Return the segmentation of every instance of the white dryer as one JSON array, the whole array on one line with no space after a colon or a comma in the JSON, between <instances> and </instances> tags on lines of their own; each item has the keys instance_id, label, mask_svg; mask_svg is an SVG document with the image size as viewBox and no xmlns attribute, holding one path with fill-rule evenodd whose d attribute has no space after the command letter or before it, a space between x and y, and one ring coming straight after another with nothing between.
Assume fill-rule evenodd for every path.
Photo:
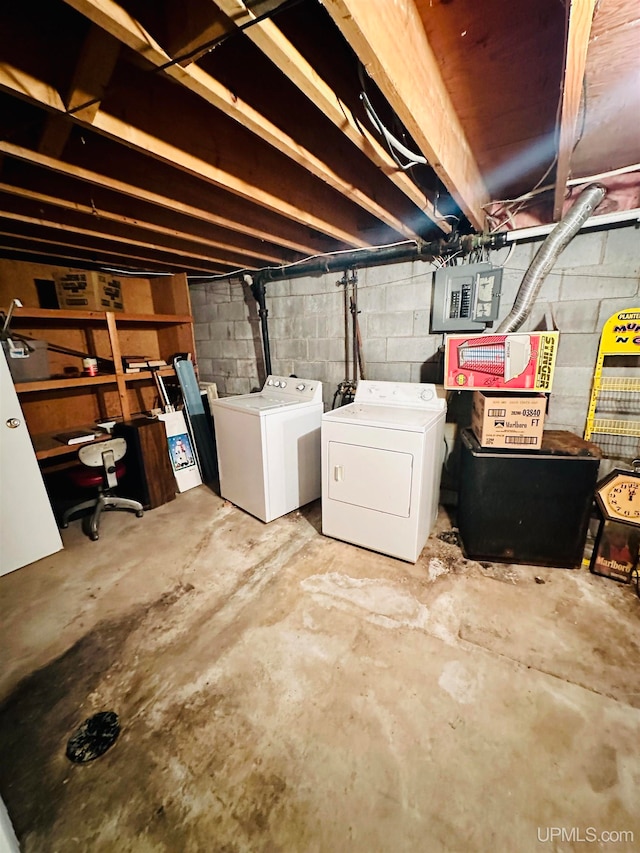
<instances>
[{"instance_id":1,"label":"white dryer","mask_svg":"<svg viewBox=\"0 0 640 853\"><path fill-rule=\"evenodd\" d=\"M214 422L221 496L265 522L275 519L320 497L321 491L320 466L320 442L323 407L321 382L287 377L269 376L260 392L211 400L210 405Z\"/></svg>"},{"instance_id":2,"label":"white dryer","mask_svg":"<svg viewBox=\"0 0 640 853\"><path fill-rule=\"evenodd\" d=\"M363 381L358 383L354 402L324 414L322 421L322 530L325 535L411 562L417 561L437 517L441 471L444 457L444 426L447 405L431 384Z\"/></svg>"}]
</instances>

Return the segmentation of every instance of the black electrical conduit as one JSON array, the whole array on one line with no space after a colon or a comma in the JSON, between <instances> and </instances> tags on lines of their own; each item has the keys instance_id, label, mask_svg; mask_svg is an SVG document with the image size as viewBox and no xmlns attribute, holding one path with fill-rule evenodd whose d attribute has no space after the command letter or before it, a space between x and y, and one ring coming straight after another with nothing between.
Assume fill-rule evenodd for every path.
<instances>
[{"instance_id":1,"label":"black electrical conduit","mask_svg":"<svg viewBox=\"0 0 640 853\"><path fill-rule=\"evenodd\" d=\"M506 235L502 234L461 235L452 234L446 239L440 239L429 242L407 242L394 245L349 251L317 258L312 258L307 261L260 270L255 276L263 276L266 281L289 279L308 275L321 274L336 271L343 272L348 269L369 267L387 263L417 260L429 261L436 257L443 257L454 254L466 255L480 248L498 249L506 245Z\"/></svg>"},{"instance_id":2,"label":"black electrical conduit","mask_svg":"<svg viewBox=\"0 0 640 853\"><path fill-rule=\"evenodd\" d=\"M503 234L460 235L452 234L446 239L441 239L429 242L403 243L391 246L380 247L336 254L276 268L267 268L254 273L247 271L242 274L243 280L250 285L251 292L257 303L260 320L266 375L271 374L271 361L265 285L270 282L310 275L324 274L335 271L343 272L348 269L369 267L388 263L421 260L426 261L455 254L467 255L481 248L499 249L507 243Z\"/></svg>"},{"instance_id":3,"label":"black electrical conduit","mask_svg":"<svg viewBox=\"0 0 640 853\"><path fill-rule=\"evenodd\" d=\"M271 375L271 362L270 347L268 327L268 310L266 307L266 298L265 282L263 276L259 274L251 279L251 276L245 276L245 281L251 280L250 287L253 295L258 305L258 309L261 325L261 330L263 345L263 350L266 375Z\"/></svg>"}]
</instances>

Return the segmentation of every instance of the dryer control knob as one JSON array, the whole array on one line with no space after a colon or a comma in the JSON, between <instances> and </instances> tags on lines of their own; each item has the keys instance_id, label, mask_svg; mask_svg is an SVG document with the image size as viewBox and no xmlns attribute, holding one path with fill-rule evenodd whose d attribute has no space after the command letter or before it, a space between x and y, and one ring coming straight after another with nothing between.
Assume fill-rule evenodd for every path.
<instances>
[{"instance_id":1,"label":"dryer control knob","mask_svg":"<svg viewBox=\"0 0 640 853\"><path fill-rule=\"evenodd\" d=\"M428 401L432 399L433 399L434 393L432 389L425 389L421 392L420 396L423 401Z\"/></svg>"},{"instance_id":2,"label":"dryer control knob","mask_svg":"<svg viewBox=\"0 0 640 853\"><path fill-rule=\"evenodd\" d=\"M276 387L280 387L280 382L279 380L275 380L274 385Z\"/></svg>"},{"instance_id":3,"label":"dryer control knob","mask_svg":"<svg viewBox=\"0 0 640 853\"><path fill-rule=\"evenodd\" d=\"M305 389L305 385L303 384L299 384L296 386L296 390L300 391L304 391Z\"/></svg>"},{"instance_id":4,"label":"dryer control knob","mask_svg":"<svg viewBox=\"0 0 640 853\"><path fill-rule=\"evenodd\" d=\"M274 384L273 381L273 379L268 379L267 384L268 385L270 386Z\"/></svg>"},{"instance_id":5,"label":"dryer control knob","mask_svg":"<svg viewBox=\"0 0 640 853\"><path fill-rule=\"evenodd\" d=\"M281 380L280 385L281 388L285 388L287 386L287 382L285 380Z\"/></svg>"}]
</instances>

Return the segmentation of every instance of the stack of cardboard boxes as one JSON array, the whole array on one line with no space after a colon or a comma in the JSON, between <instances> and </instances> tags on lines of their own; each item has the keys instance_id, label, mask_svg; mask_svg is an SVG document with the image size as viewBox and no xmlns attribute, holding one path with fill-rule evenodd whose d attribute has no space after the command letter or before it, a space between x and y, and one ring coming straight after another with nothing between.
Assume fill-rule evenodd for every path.
<instances>
[{"instance_id":1,"label":"stack of cardboard boxes","mask_svg":"<svg viewBox=\"0 0 640 853\"><path fill-rule=\"evenodd\" d=\"M544 431L547 397L551 390L558 340L558 332L533 332L475 337L449 336L446 349L446 386L451 389L467 388L473 392L471 428L462 430L457 522L464 553L474 559L572 568L581 566L599 463L599 457L577 436L561 431Z\"/></svg>"},{"instance_id":2,"label":"stack of cardboard boxes","mask_svg":"<svg viewBox=\"0 0 640 853\"><path fill-rule=\"evenodd\" d=\"M533 332L501 335L487 335L472 337L460 335L447 336L445 358L445 388L452 390L473 390L473 403L471 427L481 447L529 450L541 449L548 394L551 390L559 336L559 332Z\"/></svg>"}]
</instances>

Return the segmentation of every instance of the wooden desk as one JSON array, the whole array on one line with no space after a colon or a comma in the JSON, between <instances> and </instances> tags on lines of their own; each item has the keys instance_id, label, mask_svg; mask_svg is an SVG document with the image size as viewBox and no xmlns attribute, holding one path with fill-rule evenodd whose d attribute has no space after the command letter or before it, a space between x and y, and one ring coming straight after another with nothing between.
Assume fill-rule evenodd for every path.
<instances>
[{"instance_id":1,"label":"wooden desk","mask_svg":"<svg viewBox=\"0 0 640 853\"><path fill-rule=\"evenodd\" d=\"M36 458L40 461L72 454L76 455L80 447L89 442L83 442L72 444L65 444L61 442L54 437L55 433L45 433L37 435L30 436L36 453ZM105 432L90 441L95 442L105 441L111 437L109 433ZM80 425L77 429L86 429L89 431L98 429L95 425Z\"/></svg>"},{"instance_id":2,"label":"wooden desk","mask_svg":"<svg viewBox=\"0 0 640 853\"><path fill-rule=\"evenodd\" d=\"M124 460L126 471L118 483L117 494L139 500L146 509L152 509L176 498L176 482L169 458L165 426L163 422L155 419L143 417L122 423L116 423L112 434L104 433L91 440L70 445L57 441L51 433L34 436L32 440L53 501L60 506L62 501L68 500L71 488L67 482L65 470L78 465L78 450L88 444L100 443L112 438L124 438L127 443L127 451ZM95 429L95 425L88 425L87 430Z\"/></svg>"}]
</instances>

